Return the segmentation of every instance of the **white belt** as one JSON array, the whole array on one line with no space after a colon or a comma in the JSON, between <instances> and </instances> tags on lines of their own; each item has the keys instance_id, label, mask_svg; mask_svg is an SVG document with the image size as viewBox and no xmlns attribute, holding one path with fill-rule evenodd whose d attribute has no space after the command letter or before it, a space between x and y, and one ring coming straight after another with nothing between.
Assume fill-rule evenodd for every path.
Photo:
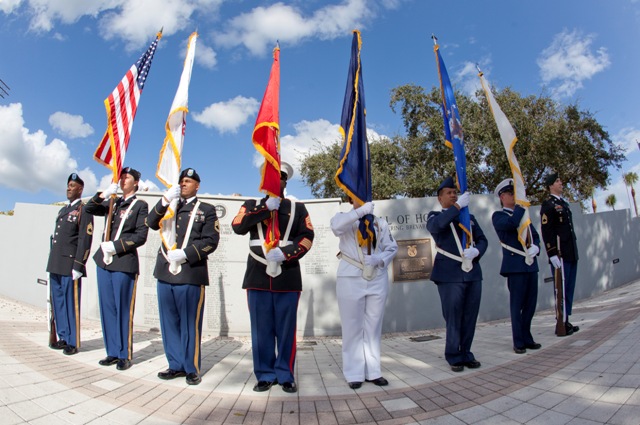
<instances>
[{"instance_id":1,"label":"white belt","mask_svg":"<svg viewBox=\"0 0 640 425\"><path fill-rule=\"evenodd\" d=\"M508 245L502 242L501 241L501 246L505 249L512 252L522 256L527 257L527 253L523 251Z\"/></svg>"},{"instance_id":2,"label":"white belt","mask_svg":"<svg viewBox=\"0 0 640 425\"><path fill-rule=\"evenodd\" d=\"M340 251L337 255L338 260L339 259L344 260L348 263L362 270L364 269L364 265L361 263L341 252Z\"/></svg>"},{"instance_id":3,"label":"white belt","mask_svg":"<svg viewBox=\"0 0 640 425\"><path fill-rule=\"evenodd\" d=\"M263 240L258 239L257 239L250 240L249 245L250 246L254 246L258 247L263 246ZM286 241L282 240L278 242L280 247L292 245L294 243L291 241Z\"/></svg>"},{"instance_id":4,"label":"white belt","mask_svg":"<svg viewBox=\"0 0 640 425\"><path fill-rule=\"evenodd\" d=\"M463 262L463 258L461 256L457 256L437 246L436 247L436 251L441 254L449 258L462 263Z\"/></svg>"}]
</instances>

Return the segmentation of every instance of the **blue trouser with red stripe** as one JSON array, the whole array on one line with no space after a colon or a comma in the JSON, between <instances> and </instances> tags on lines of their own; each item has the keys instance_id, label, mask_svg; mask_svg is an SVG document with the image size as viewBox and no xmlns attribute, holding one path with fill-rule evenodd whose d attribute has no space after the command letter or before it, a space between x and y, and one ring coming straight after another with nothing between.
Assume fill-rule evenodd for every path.
<instances>
[{"instance_id":1,"label":"blue trouser with red stripe","mask_svg":"<svg viewBox=\"0 0 640 425\"><path fill-rule=\"evenodd\" d=\"M273 381L277 379L278 383L294 382L294 371L296 351L296 332L297 310L300 292L274 292L263 290L256 290L248 289L247 293L251 324L252 348L254 372L258 381Z\"/></svg>"}]
</instances>

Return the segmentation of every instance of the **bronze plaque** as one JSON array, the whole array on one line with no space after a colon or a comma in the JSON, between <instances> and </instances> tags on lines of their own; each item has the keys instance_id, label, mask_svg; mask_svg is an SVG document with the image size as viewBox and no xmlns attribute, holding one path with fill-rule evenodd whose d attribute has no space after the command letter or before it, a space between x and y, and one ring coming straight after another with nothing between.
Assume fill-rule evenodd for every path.
<instances>
[{"instance_id":1,"label":"bronze plaque","mask_svg":"<svg viewBox=\"0 0 640 425\"><path fill-rule=\"evenodd\" d=\"M431 238L424 239L402 240L397 240L399 250L393 261L393 282L429 280L432 270Z\"/></svg>"}]
</instances>

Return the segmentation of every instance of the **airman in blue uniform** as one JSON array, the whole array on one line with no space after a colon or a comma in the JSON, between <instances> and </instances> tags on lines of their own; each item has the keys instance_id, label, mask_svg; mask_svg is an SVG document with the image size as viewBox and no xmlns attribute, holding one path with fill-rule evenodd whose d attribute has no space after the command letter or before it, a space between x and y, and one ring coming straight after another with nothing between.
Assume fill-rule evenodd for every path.
<instances>
[{"instance_id":1,"label":"airman in blue uniform","mask_svg":"<svg viewBox=\"0 0 640 425\"><path fill-rule=\"evenodd\" d=\"M428 214L427 227L434 240L437 251L430 279L437 285L446 326L446 336L445 357L453 372L462 372L465 366L469 368L478 368L482 365L475 358L471 350L481 300L482 276L479 260L486 251L488 244L487 240L475 217L471 215L472 244L468 249L460 246L463 239L459 221L460 210L469 204L469 196L468 191L459 196L453 180L450 176L438 188L438 199L442 207L442 211L432 211ZM466 272L461 267L464 260L472 262L472 269Z\"/></svg>"},{"instance_id":2,"label":"airman in blue uniform","mask_svg":"<svg viewBox=\"0 0 640 425\"><path fill-rule=\"evenodd\" d=\"M538 266L536 257L539 252L540 237L533 225L529 224L528 248L525 250L519 238L519 227L526 210L515 202L513 179L505 179L496 188L494 193L500 200L503 209L492 214L492 222L502 246L503 259L501 265L500 274L506 277L510 296L510 311L512 328L513 348L515 353L520 354L526 353L526 349L541 349L541 344L535 342L531 333L531 324L536 309L538 290Z\"/></svg>"},{"instance_id":3,"label":"airman in blue uniform","mask_svg":"<svg viewBox=\"0 0 640 425\"><path fill-rule=\"evenodd\" d=\"M93 232L93 217L83 212L83 203L81 199L84 183L77 173L73 173L68 177L67 188L67 198L69 203L61 208L56 219L56 225L54 233L51 237L51 248L46 271L50 273L50 288L57 334L59 339L51 348L56 349L62 349L65 355L75 355L80 347L80 318L81 282L82 277L86 275L86 262L89 256Z\"/></svg>"}]
</instances>

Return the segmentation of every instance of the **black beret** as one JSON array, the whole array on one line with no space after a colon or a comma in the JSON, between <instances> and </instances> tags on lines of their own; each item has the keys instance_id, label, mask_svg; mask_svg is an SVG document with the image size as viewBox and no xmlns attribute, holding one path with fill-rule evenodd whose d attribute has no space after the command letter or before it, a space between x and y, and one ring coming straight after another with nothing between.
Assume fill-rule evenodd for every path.
<instances>
[{"instance_id":1,"label":"black beret","mask_svg":"<svg viewBox=\"0 0 640 425\"><path fill-rule=\"evenodd\" d=\"M191 178L192 179L198 182L201 182L200 178L196 171L192 168L187 168L182 171L179 177L179 181L180 181L185 177Z\"/></svg>"},{"instance_id":2,"label":"black beret","mask_svg":"<svg viewBox=\"0 0 640 425\"><path fill-rule=\"evenodd\" d=\"M449 176L441 183L437 190L437 194L439 194L442 189L447 188L451 188L455 189L456 188L455 183L452 177L450 176Z\"/></svg>"},{"instance_id":3,"label":"black beret","mask_svg":"<svg viewBox=\"0 0 640 425\"><path fill-rule=\"evenodd\" d=\"M84 186L84 182L79 176L77 173L72 173L68 178L67 183L70 183L68 182L73 181L81 185L82 186Z\"/></svg>"},{"instance_id":4,"label":"black beret","mask_svg":"<svg viewBox=\"0 0 640 425\"><path fill-rule=\"evenodd\" d=\"M135 178L134 179L135 181L139 181L141 177L141 173L138 171L130 167L125 167L124 169L123 167L121 174L128 174Z\"/></svg>"},{"instance_id":5,"label":"black beret","mask_svg":"<svg viewBox=\"0 0 640 425\"><path fill-rule=\"evenodd\" d=\"M547 188L554 184L555 182L558 178L559 177L557 172L553 172L551 173L550 173L546 176L544 181L545 185Z\"/></svg>"}]
</instances>

